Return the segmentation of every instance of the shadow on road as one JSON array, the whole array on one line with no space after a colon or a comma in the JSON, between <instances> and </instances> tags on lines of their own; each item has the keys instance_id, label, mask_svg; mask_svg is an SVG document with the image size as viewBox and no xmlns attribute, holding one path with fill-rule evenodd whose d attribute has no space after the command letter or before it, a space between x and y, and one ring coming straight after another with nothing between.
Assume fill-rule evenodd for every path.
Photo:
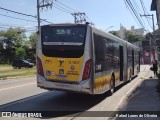
<instances>
[{"instance_id":1,"label":"shadow on road","mask_svg":"<svg viewBox=\"0 0 160 120\"><path fill-rule=\"evenodd\" d=\"M46 111L50 111L48 112L53 115L50 116L60 117L67 116L65 115L70 115L73 117L71 114L77 114L73 116L76 116L84 112L98 104L109 97L109 93L106 93L102 95L94 95L96 96L85 94L69 93L61 91L50 91L43 93L16 101L0 106L0 111L12 111L27 112L31 111L38 112L42 112L46 113ZM116 88L116 92L118 90L126 84L128 83L125 83Z\"/></svg>"},{"instance_id":2,"label":"shadow on road","mask_svg":"<svg viewBox=\"0 0 160 120\"><path fill-rule=\"evenodd\" d=\"M84 94L68 93L60 91L47 91L49 92L42 93L31 97L25 98L21 100L16 101L9 103L0 106L0 111L10 111L27 112L32 111L37 112L41 112L48 113L46 112L44 111L50 111L49 113L52 113L52 116L61 117L68 115L77 113L78 114L80 113L78 112L83 112L91 108L97 104L104 100L109 96L108 93L101 95L97 95L95 96ZM62 112L57 112L57 111L61 111Z\"/></svg>"}]
</instances>

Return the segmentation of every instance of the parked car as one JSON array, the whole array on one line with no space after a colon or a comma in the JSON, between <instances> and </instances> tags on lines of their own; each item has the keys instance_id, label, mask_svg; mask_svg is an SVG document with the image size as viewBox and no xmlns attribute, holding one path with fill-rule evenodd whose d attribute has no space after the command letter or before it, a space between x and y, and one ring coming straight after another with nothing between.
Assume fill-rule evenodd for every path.
<instances>
[{"instance_id":1,"label":"parked car","mask_svg":"<svg viewBox=\"0 0 160 120\"><path fill-rule=\"evenodd\" d=\"M21 69L21 67L30 68L34 67L34 63L30 63L29 61L25 60L15 60L15 62L14 60L12 64L13 68L17 68Z\"/></svg>"}]
</instances>

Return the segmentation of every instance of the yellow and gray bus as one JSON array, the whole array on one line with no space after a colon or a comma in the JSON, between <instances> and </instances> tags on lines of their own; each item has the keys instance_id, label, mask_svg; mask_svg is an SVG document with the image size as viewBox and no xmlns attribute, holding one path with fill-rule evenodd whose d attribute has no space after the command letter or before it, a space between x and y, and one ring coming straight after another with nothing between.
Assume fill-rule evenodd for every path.
<instances>
[{"instance_id":1,"label":"yellow and gray bus","mask_svg":"<svg viewBox=\"0 0 160 120\"><path fill-rule=\"evenodd\" d=\"M37 86L45 89L52 90L58 90L71 91L90 94L102 94L109 90L111 94L114 92L114 88L123 83L129 81L140 72L140 53L139 48L117 37L98 29L90 24L51 24L47 25L41 26L39 37L37 44L36 54L37 64Z\"/></svg>"}]
</instances>

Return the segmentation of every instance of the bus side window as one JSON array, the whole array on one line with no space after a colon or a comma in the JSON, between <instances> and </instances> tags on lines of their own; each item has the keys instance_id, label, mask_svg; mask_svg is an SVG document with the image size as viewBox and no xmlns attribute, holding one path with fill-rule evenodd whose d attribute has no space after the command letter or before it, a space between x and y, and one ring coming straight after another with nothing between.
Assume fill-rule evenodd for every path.
<instances>
[{"instance_id":1,"label":"bus side window","mask_svg":"<svg viewBox=\"0 0 160 120\"><path fill-rule=\"evenodd\" d=\"M95 56L97 61L103 61L104 59L105 45L104 47L105 43L105 42L102 37L94 34L94 38L95 52Z\"/></svg>"},{"instance_id":2,"label":"bus side window","mask_svg":"<svg viewBox=\"0 0 160 120\"><path fill-rule=\"evenodd\" d=\"M106 64L107 66L106 65L107 70L112 69L113 65L113 41L108 39L106 41L106 45L105 56L107 56L105 59Z\"/></svg>"},{"instance_id":3,"label":"bus side window","mask_svg":"<svg viewBox=\"0 0 160 120\"><path fill-rule=\"evenodd\" d=\"M118 68L120 66L119 53L119 43L117 41L113 41L113 66L114 68Z\"/></svg>"}]
</instances>

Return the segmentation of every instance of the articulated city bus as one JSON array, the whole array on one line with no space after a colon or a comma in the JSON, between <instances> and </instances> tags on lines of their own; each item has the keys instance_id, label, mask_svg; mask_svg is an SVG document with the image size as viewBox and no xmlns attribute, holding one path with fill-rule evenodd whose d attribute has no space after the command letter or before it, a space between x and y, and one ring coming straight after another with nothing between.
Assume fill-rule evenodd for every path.
<instances>
[{"instance_id":1,"label":"articulated city bus","mask_svg":"<svg viewBox=\"0 0 160 120\"><path fill-rule=\"evenodd\" d=\"M37 43L36 58L37 56L37 86L45 89L52 90L58 90L71 91L90 94L100 94L110 91L111 95L114 91L114 88L119 85L130 80L140 72L140 57L139 48L117 37L98 29L93 26L89 24L52 24L48 25L41 26L39 39Z\"/></svg>"}]
</instances>

